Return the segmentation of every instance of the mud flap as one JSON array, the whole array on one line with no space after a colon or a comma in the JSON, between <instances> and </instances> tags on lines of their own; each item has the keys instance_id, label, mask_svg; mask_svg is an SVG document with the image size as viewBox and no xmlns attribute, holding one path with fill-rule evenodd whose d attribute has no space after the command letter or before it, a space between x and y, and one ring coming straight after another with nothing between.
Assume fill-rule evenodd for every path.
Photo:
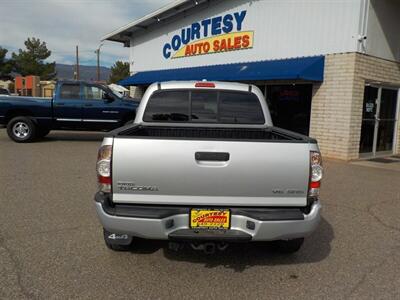
<instances>
[{"instance_id":1,"label":"mud flap","mask_svg":"<svg viewBox=\"0 0 400 300\"><path fill-rule=\"evenodd\" d=\"M125 245L127 246L131 244L132 242L132 237L126 234L115 233L104 230L104 238L107 243L114 245Z\"/></svg>"}]
</instances>

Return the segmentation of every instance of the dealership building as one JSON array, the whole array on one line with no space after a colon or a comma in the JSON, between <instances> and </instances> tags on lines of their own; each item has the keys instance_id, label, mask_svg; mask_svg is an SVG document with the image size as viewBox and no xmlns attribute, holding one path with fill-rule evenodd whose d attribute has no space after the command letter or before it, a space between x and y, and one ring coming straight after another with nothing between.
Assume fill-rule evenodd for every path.
<instances>
[{"instance_id":1,"label":"dealership building","mask_svg":"<svg viewBox=\"0 0 400 300\"><path fill-rule=\"evenodd\" d=\"M274 125L305 134L317 138L323 155L346 160L400 154L399 94L400 76L400 0L321 0L317 1L301 0L178 0L103 37L103 40L119 42L130 49L130 66L131 76L121 81L122 85L131 87L131 93L139 98L150 84L158 81L185 80L234 81L255 84L262 90L270 109Z\"/></svg>"}]
</instances>

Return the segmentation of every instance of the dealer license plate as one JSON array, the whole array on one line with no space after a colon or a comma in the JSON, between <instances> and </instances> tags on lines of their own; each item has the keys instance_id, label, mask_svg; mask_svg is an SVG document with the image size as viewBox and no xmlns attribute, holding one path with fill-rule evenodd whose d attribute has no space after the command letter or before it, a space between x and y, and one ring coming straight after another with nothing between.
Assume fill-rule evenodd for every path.
<instances>
[{"instance_id":1,"label":"dealer license plate","mask_svg":"<svg viewBox=\"0 0 400 300\"><path fill-rule=\"evenodd\" d=\"M203 228L230 229L230 211L227 209L191 209L190 214L190 224L191 228Z\"/></svg>"}]
</instances>

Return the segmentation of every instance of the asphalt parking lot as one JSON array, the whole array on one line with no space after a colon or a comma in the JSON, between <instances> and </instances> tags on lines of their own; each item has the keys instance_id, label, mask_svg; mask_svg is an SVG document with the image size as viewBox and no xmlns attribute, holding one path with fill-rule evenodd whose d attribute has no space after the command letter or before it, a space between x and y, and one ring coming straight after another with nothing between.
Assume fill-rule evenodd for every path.
<instances>
[{"instance_id":1,"label":"asphalt parking lot","mask_svg":"<svg viewBox=\"0 0 400 300\"><path fill-rule=\"evenodd\" d=\"M47 298L82 298L197 299L201 298L220 299L325 299L400 299L400 172L355 165L337 161L325 161L326 174L322 189L323 219L318 230L309 238L298 253L291 256L279 255L260 245L243 245L230 247L225 252L210 256L188 249L177 252L169 251L165 243L147 242L130 252L118 253L108 250L103 243L102 232L93 208L93 196L96 190L95 165L97 149L102 137L99 133L54 132L40 142L29 144L17 144L9 140L4 129L0 129L0 299Z\"/></svg>"}]
</instances>

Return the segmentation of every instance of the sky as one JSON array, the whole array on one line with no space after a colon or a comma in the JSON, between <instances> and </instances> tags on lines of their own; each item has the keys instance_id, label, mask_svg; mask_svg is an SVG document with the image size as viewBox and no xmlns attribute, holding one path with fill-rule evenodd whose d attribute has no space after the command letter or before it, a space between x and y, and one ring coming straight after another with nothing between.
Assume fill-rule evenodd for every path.
<instances>
[{"instance_id":1,"label":"sky","mask_svg":"<svg viewBox=\"0 0 400 300\"><path fill-rule=\"evenodd\" d=\"M80 65L96 65L96 55L94 51L99 47L101 37L120 27L141 17L173 1L171 0L146 0L142 1L134 0L1 0L0 17L0 46L9 50L8 56L24 47L24 41L29 37L39 38L47 43L47 48L53 52L48 61L67 64L75 64L75 46L79 46ZM106 41L101 48L101 65L109 67L117 60L128 61L129 50L120 43Z\"/></svg>"}]
</instances>

